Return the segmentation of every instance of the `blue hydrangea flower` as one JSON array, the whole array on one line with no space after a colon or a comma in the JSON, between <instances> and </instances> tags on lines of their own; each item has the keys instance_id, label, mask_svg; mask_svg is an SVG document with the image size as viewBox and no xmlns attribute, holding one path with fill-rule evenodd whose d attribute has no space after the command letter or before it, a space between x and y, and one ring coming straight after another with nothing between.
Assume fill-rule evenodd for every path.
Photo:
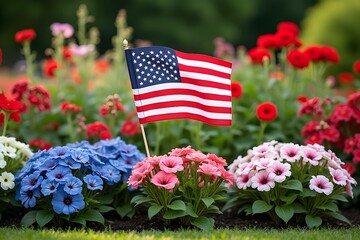
<instances>
[{"instance_id":1,"label":"blue hydrangea flower","mask_svg":"<svg viewBox=\"0 0 360 240\"><path fill-rule=\"evenodd\" d=\"M59 185L59 182L57 182L47 179L45 179L41 184L41 193L45 196L47 196L55 192L57 189Z\"/></svg>"},{"instance_id":2,"label":"blue hydrangea flower","mask_svg":"<svg viewBox=\"0 0 360 240\"><path fill-rule=\"evenodd\" d=\"M20 194L19 199L25 208L34 207L36 204L36 198L39 198L41 195L39 190L37 189L33 189L35 190L20 191Z\"/></svg>"},{"instance_id":3,"label":"blue hydrangea flower","mask_svg":"<svg viewBox=\"0 0 360 240\"><path fill-rule=\"evenodd\" d=\"M73 177L69 177L65 183L64 190L67 193L71 195L76 195L81 193L82 191L82 187L83 183L82 182L79 178L72 176Z\"/></svg>"},{"instance_id":4,"label":"blue hydrangea flower","mask_svg":"<svg viewBox=\"0 0 360 240\"><path fill-rule=\"evenodd\" d=\"M83 163L88 163L89 161L89 155L87 153L80 151L76 151L75 153L75 151L71 153L71 155L72 159L76 161L76 162Z\"/></svg>"},{"instance_id":5,"label":"blue hydrangea flower","mask_svg":"<svg viewBox=\"0 0 360 240\"><path fill-rule=\"evenodd\" d=\"M98 176L89 174L84 177L84 181L87 185L87 188L90 190L102 190L103 188L103 180Z\"/></svg>"},{"instance_id":6,"label":"blue hydrangea flower","mask_svg":"<svg viewBox=\"0 0 360 240\"><path fill-rule=\"evenodd\" d=\"M50 155L56 159L64 159L68 157L69 157L70 153L69 152L69 147L65 146L61 147L56 147L51 150L53 151L50 151Z\"/></svg>"},{"instance_id":7,"label":"blue hydrangea flower","mask_svg":"<svg viewBox=\"0 0 360 240\"><path fill-rule=\"evenodd\" d=\"M59 163L59 161L55 159L49 159L45 161L44 160L43 164L39 165L38 168L40 171L51 170L55 168Z\"/></svg>"},{"instance_id":8,"label":"blue hydrangea flower","mask_svg":"<svg viewBox=\"0 0 360 240\"><path fill-rule=\"evenodd\" d=\"M96 173L98 173L98 175L105 179L107 184L112 185L115 183L119 182L120 180L121 174L120 176L120 171L110 165L105 165L104 167L98 168L97 167Z\"/></svg>"},{"instance_id":9,"label":"blue hydrangea flower","mask_svg":"<svg viewBox=\"0 0 360 240\"><path fill-rule=\"evenodd\" d=\"M79 169L81 167L81 163L77 162L71 158L68 158L64 159L65 160L59 162L59 165L63 166L68 167L71 169Z\"/></svg>"},{"instance_id":10,"label":"blue hydrangea flower","mask_svg":"<svg viewBox=\"0 0 360 240\"><path fill-rule=\"evenodd\" d=\"M60 182L68 181L67 180L68 178L72 176L71 170L68 168L63 166L59 166L45 174L47 175L45 176L50 180L54 180Z\"/></svg>"},{"instance_id":11,"label":"blue hydrangea flower","mask_svg":"<svg viewBox=\"0 0 360 240\"><path fill-rule=\"evenodd\" d=\"M53 206L53 211L54 209L55 213L60 214L62 213L66 215L69 215L80 210L84 208L85 206L84 198L82 194L72 195L69 194L64 191L59 189L60 190L56 191L53 195L53 198L51 202Z\"/></svg>"}]
</instances>

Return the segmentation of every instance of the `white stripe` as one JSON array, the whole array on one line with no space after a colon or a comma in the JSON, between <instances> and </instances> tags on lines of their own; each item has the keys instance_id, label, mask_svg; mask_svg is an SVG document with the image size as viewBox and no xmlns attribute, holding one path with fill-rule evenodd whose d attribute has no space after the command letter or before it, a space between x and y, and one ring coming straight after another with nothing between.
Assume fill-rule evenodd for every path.
<instances>
[{"instance_id":1,"label":"white stripe","mask_svg":"<svg viewBox=\"0 0 360 240\"><path fill-rule=\"evenodd\" d=\"M227 96L231 96L231 90L218 89L216 88L200 86L192 84L182 83L164 83L162 84L158 84L137 89L133 89L133 93L134 95L138 95L153 92L159 90L181 89L185 89L192 90L203 93L215 94L220 95Z\"/></svg>"},{"instance_id":2,"label":"white stripe","mask_svg":"<svg viewBox=\"0 0 360 240\"><path fill-rule=\"evenodd\" d=\"M177 57L178 61L178 63L189 66L193 67L197 67L206 68L229 74L231 74L231 68L226 67L216 64L203 61L191 60L184 59L179 57Z\"/></svg>"},{"instance_id":3,"label":"white stripe","mask_svg":"<svg viewBox=\"0 0 360 240\"><path fill-rule=\"evenodd\" d=\"M168 108L164 108L152 110L150 110L142 112L138 112L138 117L141 118L153 116L166 114L173 113L182 113L180 112L190 113L203 116L212 119L231 120L232 118L232 114L226 113L215 113L209 112L195 108L189 107L172 107Z\"/></svg>"},{"instance_id":4,"label":"white stripe","mask_svg":"<svg viewBox=\"0 0 360 240\"><path fill-rule=\"evenodd\" d=\"M180 76L182 77L186 77L195 79L200 80L209 81L217 83L228 84L230 87L231 81L230 79L229 79L216 76L207 74L198 73L192 72L180 71Z\"/></svg>"},{"instance_id":5,"label":"white stripe","mask_svg":"<svg viewBox=\"0 0 360 240\"><path fill-rule=\"evenodd\" d=\"M220 107L231 108L231 102L229 101L209 100L200 98L201 97L186 95L182 95L178 94L180 95L175 95L161 96L147 99L139 101L135 101L135 105L138 106L145 106L151 104L166 102L169 102L177 100L184 101L189 101L203 104L204 105L209 106Z\"/></svg>"}]
</instances>

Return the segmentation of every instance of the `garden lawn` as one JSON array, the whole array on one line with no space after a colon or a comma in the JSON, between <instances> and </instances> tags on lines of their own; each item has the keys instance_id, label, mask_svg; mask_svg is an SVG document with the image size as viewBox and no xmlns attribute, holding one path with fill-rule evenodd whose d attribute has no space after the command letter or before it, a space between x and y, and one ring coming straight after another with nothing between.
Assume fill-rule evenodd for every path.
<instances>
[{"instance_id":1,"label":"garden lawn","mask_svg":"<svg viewBox=\"0 0 360 240\"><path fill-rule=\"evenodd\" d=\"M82 230L69 230L67 231L51 230L15 229L11 228L0 228L0 239L7 239L11 240L18 239L37 239L35 240L64 239L68 240L75 239L84 239L88 240L97 239L111 240L124 239L129 239L133 240L142 239L158 239L162 240L179 239L203 239L210 240L227 239L225 240L234 239L293 239L291 240L300 239L308 240L313 239L347 239L345 240L357 239L360 235L360 228L340 229L331 229L309 230L301 229L279 230L264 230L260 229L236 230L217 230L206 232L192 230L174 231L154 231L132 232L118 231L114 232L110 230L108 231L98 232Z\"/></svg>"}]
</instances>

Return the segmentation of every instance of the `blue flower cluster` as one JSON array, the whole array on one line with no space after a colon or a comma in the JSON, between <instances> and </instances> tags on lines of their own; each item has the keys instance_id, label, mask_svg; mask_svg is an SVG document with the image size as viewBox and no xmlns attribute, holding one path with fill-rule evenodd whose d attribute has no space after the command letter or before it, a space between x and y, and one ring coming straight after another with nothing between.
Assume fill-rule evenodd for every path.
<instances>
[{"instance_id":1,"label":"blue flower cluster","mask_svg":"<svg viewBox=\"0 0 360 240\"><path fill-rule=\"evenodd\" d=\"M69 215L80 210L85 208L86 192L99 191L103 190L104 184L109 185L113 185L119 182L126 183L133 166L144 159L145 155L138 150L136 146L126 143L119 138L107 140L102 140L92 145L86 141L53 148L35 153L15 176L15 180L17 188L17 200L20 200L23 206L27 208L36 206L37 200L43 197L51 200L52 207L55 213Z\"/></svg>"}]
</instances>

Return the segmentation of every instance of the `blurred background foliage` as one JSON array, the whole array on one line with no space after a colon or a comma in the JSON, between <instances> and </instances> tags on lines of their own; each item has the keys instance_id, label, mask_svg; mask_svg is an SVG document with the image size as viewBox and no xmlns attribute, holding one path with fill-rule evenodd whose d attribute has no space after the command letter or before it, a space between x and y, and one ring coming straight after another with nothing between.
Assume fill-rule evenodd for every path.
<instances>
[{"instance_id":1,"label":"blurred background foliage","mask_svg":"<svg viewBox=\"0 0 360 240\"><path fill-rule=\"evenodd\" d=\"M44 55L44 49L50 45L51 33L49 27L53 22L68 22L76 27L77 23L76 11L81 3L87 4L90 14L94 17L94 21L91 25L99 28L101 41L98 47L101 54L112 47L112 37L117 33L114 23L119 9L126 9L128 16L128 24L134 28L133 40L138 39L148 40L155 45L164 45L182 51L212 54L214 49L213 38L220 36L237 46L242 45L248 48L255 46L257 37L262 34L274 32L277 24L281 21L292 21L299 24L305 15L306 9L316 4L318 0L294 0L290 3L286 0L247 0L243 1L223 0L171 0L157 0L153 1L145 0L104 0L100 1L86 0L57 1L53 0L14 0L10 1L0 1L0 45L4 52L4 65L12 65L16 59L20 59L19 46L14 40L14 35L17 31L27 28L34 28L38 35L32 46L39 56Z\"/></svg>"},{"instance_id":2,"label":"blurred background foliage","mask_svg":"<svg viewBox=\"0 0 360 240\"><path fill-rule=\"evenodd\" d=\"M49 27L54 22L67 22L76 27L77 23L76 11L81 3L86 4L90 13L94 18L89 27L94 26L99 29L101 41L97 47L101 55L112 47L112 37L116 34L115 19L120 9L126 9L128 16L128 23L134 30L132 42L138 39L150 41L154 45L168 46L181 51L212 54L214 49L213 39L220 36L235 46L244 46L249 49L255 46L257 37L263 34L276 32L276 25L282 21L291 21L297 23L301 29L301 37L306 44L313 43L330 45L338 49L341 57L340 64L332 68L329 73L335 74L341 71L350 71L352 63L360 56L360 29L357 24L360 20L360 0L295 0L291 1L283 0L245 0L241 1L227 0L170 0L104 0L100 1L86 0L57 1L53 0L13 0L11 1L0 1L0 45L4 53L3 65L10 66L23 57L19 53L19 46L14 40L14 35L17 31L27 28L34 28L38 35L32 46L37 53L38 59L43 57L46 48L50 46L51 33Z\"/></svg>"}]
</instances>

